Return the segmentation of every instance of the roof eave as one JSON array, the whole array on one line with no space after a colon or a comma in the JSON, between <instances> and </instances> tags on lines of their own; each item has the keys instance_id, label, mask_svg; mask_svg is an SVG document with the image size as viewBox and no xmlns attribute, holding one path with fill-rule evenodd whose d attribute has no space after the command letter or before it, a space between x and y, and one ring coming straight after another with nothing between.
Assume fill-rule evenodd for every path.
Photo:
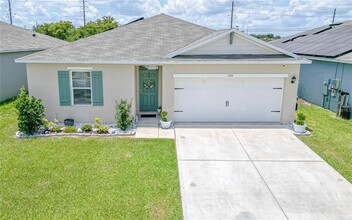
<instances>
[{"instance_id":1,"label":"roof eave","mask_svg":"<svg viewBox=\"0 0 352 220\"><path fill-rule=\"evenodd\" d=\"M153 65L176 64L182 64L186 65L193 64L201 64L205 65L210 64L284 64L310 64L312 61L305 59L279 60L186 60L188 61L182 60L176 60L144 61L127 61L129 60L123 61L56 61L34 60L22 60L16 59L15 61L16 63L37 64L117 64L124 65L122 64L133 65Z\"/></svg>"},{"instance_id":2,"label":"roof eave","mask_svg":"<svg viewBox=\"0 0 352 220\"><path fill-rule=\"evenodd\" d=\"M346 60L335 58L318 57L316 56L307 56L306 55L302 56L302 57L312 60L325 61L330 62L343 63L352 64L352 60Z\"/></svg>"},{"instance_id":3,"label":"roof eave","mask_svg":"<svg viewBox=\"0 0 352 220\"><path fill-rule=\"evenodd\" d=\"M20 52L24 52L39 51L46 50L51 48L52 47L48 47L46 48L35 48L23 49L7 50L0 50L0 53L9 53Z\"/></svg>"}]
</instances>

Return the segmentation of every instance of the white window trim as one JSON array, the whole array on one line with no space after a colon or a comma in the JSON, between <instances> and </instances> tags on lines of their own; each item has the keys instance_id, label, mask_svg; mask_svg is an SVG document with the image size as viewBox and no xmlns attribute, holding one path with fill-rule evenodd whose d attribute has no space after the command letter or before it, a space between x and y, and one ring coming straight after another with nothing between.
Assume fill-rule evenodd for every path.
<instances>
[{"instance_id":1,"label":"white window trim","mask_svg":"<svg viewBox=\"0 0 352 220\"><path fill-rule=\"evenodd\" d=\"M91 70L83 69L73 69L75 70L70 70L70 74L69 75L70 79L70 83L71 99L71 105L74 106L83 106L81 107L93 106L93 99L92 76L92 72ZM77 87L73 88L72 73L73 72L89 72L90 74L90 88L86 87ZM74 94L73 90L75 89L90 89L91 91L91 104L85 104L87 105L81 104L74 104Z\"/></svg>"}]
</instances>

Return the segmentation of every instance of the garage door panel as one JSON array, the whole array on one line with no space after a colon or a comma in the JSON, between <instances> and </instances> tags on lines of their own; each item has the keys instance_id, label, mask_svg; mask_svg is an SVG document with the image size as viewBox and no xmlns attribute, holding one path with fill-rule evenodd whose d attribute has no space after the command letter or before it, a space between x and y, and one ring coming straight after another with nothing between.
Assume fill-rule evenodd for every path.
<instances>
[{"instance_id":1,"label":"garage door panel","mask_svg":"<svg viewBox=\"0 0 352 220\"><path fill-rule=\"evenodd\" d=\"M175 121L221 121L244 122L279 122L281 118L281 110L283 86L283 78L203 78L175 78Z\"/></svg>"}]
</instances>

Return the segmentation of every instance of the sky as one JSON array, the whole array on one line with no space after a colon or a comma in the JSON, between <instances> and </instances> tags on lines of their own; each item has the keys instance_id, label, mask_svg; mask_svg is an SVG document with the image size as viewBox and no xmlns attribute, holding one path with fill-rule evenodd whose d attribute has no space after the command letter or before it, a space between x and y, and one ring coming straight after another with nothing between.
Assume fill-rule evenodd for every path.
<instances>
[{"instance_id":1,"label":"sky","mask_svg":"<svg viewBox=\"0 0 352 220\"><path fill-rule=\"evenodd\" d=\"M286 36L331 23L333 15L334 8L336 8L336 13L335 22L348 20L352 20L352 0L234 0L234 27L249 34L256 33L266 34L271 33L282 36ZM93 21L105 15L111 15L122 25L141 17L147 18L157 14L164 13L207 27L214 29L230 29L231 7L232 0L85 0L86 4L86 15L87 21ZM38 24L63 20L71 21L77 27L83 25L83 13L82 0L11 0L13 19L13 24L19 26L29 29ZM8 0L0 0L0 21L9 22L9 17Z\"/></svg>"}]
</instances>

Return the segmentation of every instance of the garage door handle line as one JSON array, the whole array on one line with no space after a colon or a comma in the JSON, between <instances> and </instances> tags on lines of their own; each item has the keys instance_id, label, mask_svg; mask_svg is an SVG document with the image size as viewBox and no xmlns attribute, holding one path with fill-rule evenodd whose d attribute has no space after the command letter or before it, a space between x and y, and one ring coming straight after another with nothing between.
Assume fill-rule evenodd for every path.
<instances>
[{"instance_id":1,"label":"garage door handle line","mask_svg":"<svg viewBox=\"0 0 352 220\"><path fill-rule=\"evenodd\" d=\"M280 111L272 111L270 112L275 112L280 113Z\"/></svg>"}]
</instances>

